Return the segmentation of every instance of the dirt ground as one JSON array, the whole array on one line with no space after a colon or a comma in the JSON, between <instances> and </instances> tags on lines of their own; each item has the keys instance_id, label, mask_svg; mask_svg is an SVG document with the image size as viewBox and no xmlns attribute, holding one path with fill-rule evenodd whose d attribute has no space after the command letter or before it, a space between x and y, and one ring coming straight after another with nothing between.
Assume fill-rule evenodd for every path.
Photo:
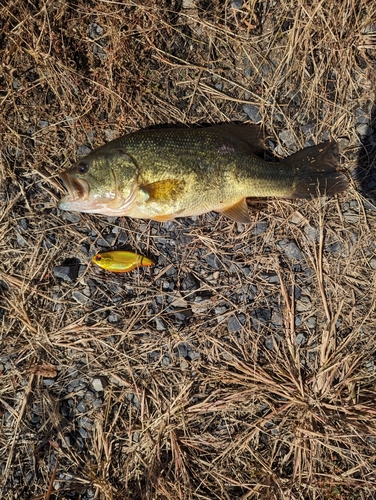
<instances>
[{"instance_id":1,"label":"dirt ground","mask_svg":"<svg viewBox=\"0 0 376 500\"><path fill-rule=\"evenodd\" d=\"M125 499L376 499L375 305L376 257L376 5L374 0L268 1L242 0L75 0L4 0L0 2L0 258L0 431L1 499ZM164 223L63 212L56 205L65 192L58 174L92 149L120 135L143 128L166 125L190 127L224 122L259 122L268 136L269 158L283 158L304 147L332 138L338 142L342 168L349 173L350 190L331 199L250 202L252 223L244 226L216 213ZM123 247L154 258L156 265L121 276L96 271L89 261L96 252Z\"/></svg>"}]
</instances>

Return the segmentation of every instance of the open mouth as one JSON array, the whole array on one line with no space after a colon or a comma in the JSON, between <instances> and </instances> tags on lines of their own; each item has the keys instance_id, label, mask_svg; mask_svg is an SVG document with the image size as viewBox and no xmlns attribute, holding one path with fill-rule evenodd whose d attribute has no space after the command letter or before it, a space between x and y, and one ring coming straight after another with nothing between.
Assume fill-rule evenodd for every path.
<instances>
[{"instance_id":1,"label":"open mouth","mask_svg":"<svg viewBox=\"0 0 376 500\"><path fill-rule=\"evenodd\" d=\"M60 176L65 186L68 191L68 197L70 202L80 200L84 200L88 198L89 192L89 187L86 181L82 179L77 179L73 178L65 173L62 173Z\"/></svg>"}]
</instances>

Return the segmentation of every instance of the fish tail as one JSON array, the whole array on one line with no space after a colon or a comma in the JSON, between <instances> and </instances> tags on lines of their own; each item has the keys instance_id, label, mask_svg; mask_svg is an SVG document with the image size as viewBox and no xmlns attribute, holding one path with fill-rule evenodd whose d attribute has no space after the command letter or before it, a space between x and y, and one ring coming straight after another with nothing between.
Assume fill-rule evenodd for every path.
<instances>
[{"instance_id":1,"label":"fish tail","mask_svg":"<svg viewBox=\"0 0 376 500\"><path fill-rule=\"evenodd\" d=\"M283 161L285 166L293 170L294 174L292 198L310 198L314 196L331 196L346 190L348 186L348 180L344 173L338 171L338 157L336 142L332 141L306 148L292 155Z\"/></svg>"}]
</instances>

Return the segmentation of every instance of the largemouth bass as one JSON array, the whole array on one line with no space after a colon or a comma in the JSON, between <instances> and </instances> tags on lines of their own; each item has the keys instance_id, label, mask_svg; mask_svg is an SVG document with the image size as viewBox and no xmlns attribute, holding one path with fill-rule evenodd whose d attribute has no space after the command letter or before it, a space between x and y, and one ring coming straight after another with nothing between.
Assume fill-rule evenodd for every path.
<instances>
[{"instance_id":1,"label":"largemouth bass","mask_svg":"<svg viewBox=\"0 0 376 500\"><path fill-rule=\"evenodd\" d=\"M217 211L243 223L250 223L246 201L247 197L308 198L319 195L333 195L343 191L349 186L346 176L337 170L338 166L334 142L328 142L306 148L277 163L265 161L256 155L265 149L263 138L259 137L260 130L258 126L225 124L201 129L166 129L144 130L129 134L114 140L95 150L61 175L69 194L60 201L59 208L65 210L166 221L179 217L198 215L211 211Z\"/></svg>"}]
</instances>

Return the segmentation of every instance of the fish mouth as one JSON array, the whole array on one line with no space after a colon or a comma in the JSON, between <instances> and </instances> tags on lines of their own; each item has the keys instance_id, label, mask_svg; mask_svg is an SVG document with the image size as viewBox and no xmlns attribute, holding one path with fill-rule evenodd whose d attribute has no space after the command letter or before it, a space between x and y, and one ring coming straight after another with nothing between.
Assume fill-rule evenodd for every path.
<instances>
[{"instance_id":1,"label":"fish mouth","mask_svg":"<svg viewBox=\"0 0 376 500\"><path fill-rule=\"evenodd\" d=\"M64 202L70 202L83 201L88 199L89 195L89 185L85 180L73 178L64 172L60 176L69 194L64 198Z\"/></svg>"}]
</instances>

